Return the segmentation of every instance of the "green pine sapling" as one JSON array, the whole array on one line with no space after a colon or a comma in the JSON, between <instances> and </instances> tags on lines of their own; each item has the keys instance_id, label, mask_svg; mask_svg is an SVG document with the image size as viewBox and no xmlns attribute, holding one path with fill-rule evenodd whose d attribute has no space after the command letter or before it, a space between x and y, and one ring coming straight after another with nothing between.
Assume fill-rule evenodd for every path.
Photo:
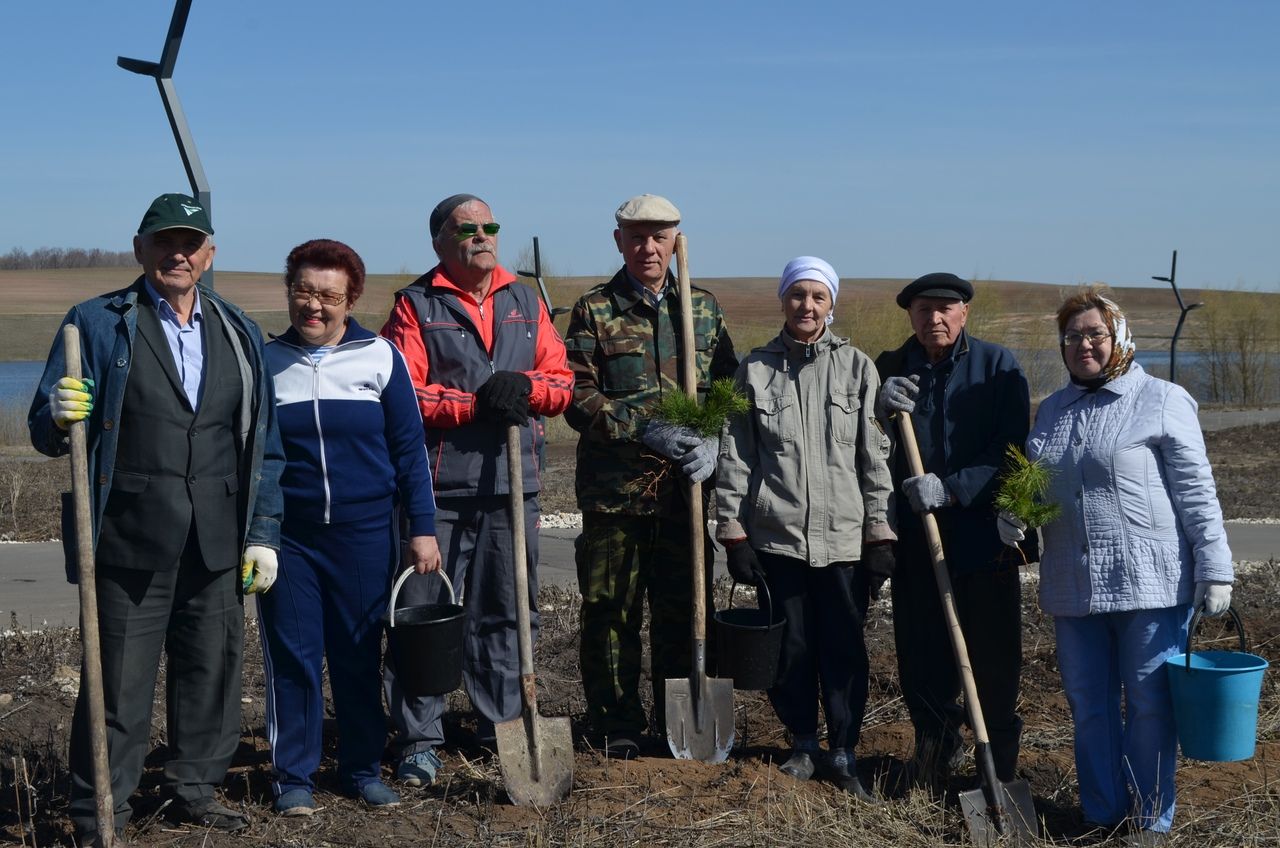
<instances>
[{"instance_id":1,"label":"green pine sapling","mask_svg":"<svg viewBox=\"0 0 1280 848\"><path fill-rule=\"evenodd\" d=\"M999 478L999 488L993 501L997 511L1010 512L1030 528L1038 528L1056 519L1061 511L1060 505L1044 501L1053 473L1038 460L1032 462L1015 445L1009 445L1006 452L1008 463L1006 468Z\"/></svg>"},{"instance_id":2,"label":"green pine sapling","mask_svg":"<svg viewBox=\"0 0 1280 848\"><path fill-rule=\"evenodd\" d=\"M695 397L691 397L683 392L674 392L664 395L655 412L655 418L664 420L670 423L691 428L707 438L718 437L728 416L745 414L749 409L749 403L745 395L737 389L732 379L721 378L712 382L704 403L700 405Z\"/></svg>"}]
</instances>

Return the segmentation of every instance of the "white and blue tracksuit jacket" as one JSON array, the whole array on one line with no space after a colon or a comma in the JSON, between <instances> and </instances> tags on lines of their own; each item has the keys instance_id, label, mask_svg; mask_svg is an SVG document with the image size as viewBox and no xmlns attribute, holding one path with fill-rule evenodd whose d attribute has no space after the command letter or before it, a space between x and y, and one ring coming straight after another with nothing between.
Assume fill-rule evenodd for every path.
<instances>
[{"instance_id":1,"label":"white and blue tracksuit jacket","mask_svg":"<svg viewBox=\"0 0 1280 848\"><path fill-rule=\"evenodd\" d=\"M279 424L287 461L281 479L287 519L297 518L325 524L359 521L388 512L398 504L408 519L410 536L434 535L435 505L423 435L423 424L404 357L393 344L365 329L351 317L341 341L318 362L314 362L294 328L266 343L267 366L274 379Z\"/></svg>"}]
</instances>

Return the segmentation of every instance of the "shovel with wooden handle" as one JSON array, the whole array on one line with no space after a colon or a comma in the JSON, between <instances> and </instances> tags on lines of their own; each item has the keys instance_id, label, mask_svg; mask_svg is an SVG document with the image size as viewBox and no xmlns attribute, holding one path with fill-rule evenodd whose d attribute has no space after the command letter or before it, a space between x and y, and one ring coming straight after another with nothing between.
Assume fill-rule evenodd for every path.
<instances>
[{"instance_id":1,"label":"shovel with wooden handle","mask_svg":"<svg viewBox=\"0 0 1280 848\"><path fill-rule=\"evenodd\" d=\"M97 603L88 466L86 423L78 420L69 425L71 470L80 608L84 678L81 683L86 695L93 775L98 845L110 848L114 843L114 804L110 781ZM80 337L77 326L69 323L62 328L66 375L78 380L82 378Z\"/></svg>"},{"instance_id":2,"label":"shovel with wooden handle","mask_svg":"<svg viewBox=\"0 0 1280 848\"><path fill-rule=\"evenodd\" d=\"M922 514L936 580L957 665L961 675L965 704L975 739L975 754L982 788L960 793L960 803L973 841L979 846L994 846L1004 839L1006 844L1021 844L1040 835L1039 826L1029 785L1025 780L1002 782L998 780L964 635L959 621L937 521L932 512ZM913 476L923 476L924 470L910 415L897 413L899 428L910 471Z\"/></svg>"},{"instance_id":3,"label":"shovel with wooden handle","mask_svg":"<svg viewBox=\"0 0 1280 848\"><path fill-rule=\"evenodd\" d=\"M573 751L569 718L544 718L538 713L531 630L521 461L520 428L512 424L507 431L507 447L517 620L522 694L524 706L521 716L513 720L496 724L495 729L500 768L509 797L517 805L547 806L563 798L572 787Z\"/></svg>"},{"instance_id":4,"label":"shovel with wooden handle","mask_svg":"<svg viewBox=\"0 0 1280 848\"><path fill-rule=\"evenodd\" d=\"M690 567L692 578L692 670L689 678L668 678L665 682L665 712L668 743L674 757L716 763L726 761L734 740L733 681L726 678L708 678L706 672L706 582L704 562L704 522L701 483L690 481ZM692 399L697 397L696 350L694 343L691 288L685 235L676 236L676 249L681 317L682 388Z\"/></svg>"}]
</instances>

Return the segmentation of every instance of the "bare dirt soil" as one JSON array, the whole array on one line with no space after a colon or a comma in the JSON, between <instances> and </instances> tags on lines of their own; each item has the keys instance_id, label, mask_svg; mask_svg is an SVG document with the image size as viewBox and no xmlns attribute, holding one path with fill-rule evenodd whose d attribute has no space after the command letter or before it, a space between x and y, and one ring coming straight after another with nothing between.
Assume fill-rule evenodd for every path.
<instances>
[{"instance_id":1,"label":"bare dirt soil","mask_svg":"<svg viewBox=\"0 0 1280 848\"><path fill-rule=\"evenodd\" d=\"M861 777L887 800L876 806L860 805L823 781L796 782L776 770L788 743L764 696L755 692L736 692L737 746L727 763L715 766L672 759L659 739L635 762L612 761L586 743L578 658L578 595L551 589L541 595L542 634L537 651L540 707L544 715L571 717L577 743L574 788L568 799L543 811L509 804L495 759L475 745L474 718L462 693L451 695L442 781L426 791L400 787L405 802L394 810L371 810L339 794L333 769L334 731L327 727L318 798L322 810L309 819L282 819L271 814L269 748L264 733L264 687L256 628L248 627L241 745L222 790L227 800L252 815L252 827L233 837L166 823L158 790L164 750L163 684L158 689L151 754L127 835L131 844L146 846L260 845L279 846L366 845L815 845L832 843L919 846L965 843L966 832L955 794L976 785L971 764L953 778L942 800L900 786L901 763L910 754L912 735L898 689L889 603L874 606L866 627L872 660L870 705L859 748ZM68 729L78 683L79 645L75 630L22 631L15 620L0 641L0 845L70 845L72 836L65 818ZM1280 756L1280 687L1272 671L1264 685L1256 756L1241 763L1182 762L1173 845L1274 845L1280 837L1280 790L1269 764ZM1030 783L1046 829L1045 845L1099 844L1085 834L1078 810L1069 713L1060 689L1051 621L1037 610L1032 574L1024 585L1023 775ZM1279 424L1207 435L1227 517L1273 517ZM1273 660L1280 658L1280 574L1272 563L1241 564L1235 602L1247 629L1249 650ZM571 508L572 451L554 448L544 507L548 512ZM27 481L27 496L58 491L62 462ZM1197 646L1229 647L1234 637L1215 621L1203 627ZM49 502L18 512L18 525L35 524ZM718 608L725 605L725 585L717 586ZM0 527L10 528L12 515L3 515Z\"/></svg>"}]
</instances>

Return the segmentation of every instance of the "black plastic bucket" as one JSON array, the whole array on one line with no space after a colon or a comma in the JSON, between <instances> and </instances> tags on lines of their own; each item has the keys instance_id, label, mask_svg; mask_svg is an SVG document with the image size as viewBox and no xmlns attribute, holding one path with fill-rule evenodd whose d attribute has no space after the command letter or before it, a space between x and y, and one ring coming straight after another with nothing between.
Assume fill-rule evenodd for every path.
<instances>
[{"instance_id":1,"label":"black plastic bucket","mask_svg":"<svg viewBox=\"0 0 1280 848\"><path fill-rule=\"evenodd\" d=\"M451 602L409 606L397 610L395 606L400 587L415 570L409 567L398 577L392 589L387 612L383 619L386 627L398 685L409 696L443 695L458 688L461 683L465 620L465 609L457 603L453 587L443 568L437 572L448 587Z\"/></svg>"},{"instance_id":2,"label":"black plastic bucket","mask_svg":"<svg viewBox=\"0 0 1280 848\"><path fill-rule=\"evenodd\" d=\"M767 586L762 583L757 589L764 592L767 609L732 608L733 594L738 584L735 582L731 588L728 608L715 613L713 617L716 640L716 654L717 676L732 678L734 689L745 690L764 690L773 686L776 678L785 619L779 617L775 619L770 595Z\"/></svg>"}]
</instances>

